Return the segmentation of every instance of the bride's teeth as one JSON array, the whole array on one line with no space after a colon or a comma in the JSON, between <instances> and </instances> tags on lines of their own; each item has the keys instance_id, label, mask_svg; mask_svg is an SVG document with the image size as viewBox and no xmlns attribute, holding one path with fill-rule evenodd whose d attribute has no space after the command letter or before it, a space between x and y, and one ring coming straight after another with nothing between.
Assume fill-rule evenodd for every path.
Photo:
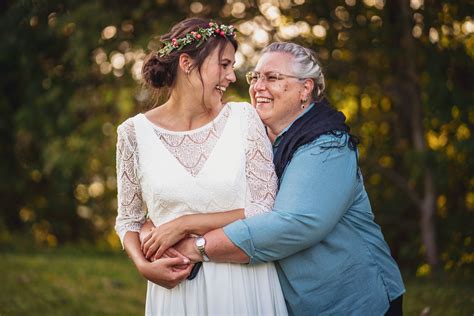
<instances>
[{"instance_id":1,"label":"bride's teeth","mask_svg":"<svg viewBox=\"0 0 474 316\"><path fill-rule=\"evenodd\" d=\"M224 92L226 91L226 88L222 86L216 86L216 89L221 91Z\"/></svg>"}]
</instances>

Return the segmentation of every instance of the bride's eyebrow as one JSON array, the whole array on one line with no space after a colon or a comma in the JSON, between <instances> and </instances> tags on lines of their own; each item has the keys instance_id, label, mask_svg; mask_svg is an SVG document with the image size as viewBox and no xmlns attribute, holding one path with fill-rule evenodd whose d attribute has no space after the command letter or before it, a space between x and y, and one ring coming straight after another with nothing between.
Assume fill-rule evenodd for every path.
<instances>
[{"instance_id":1,"label":"bride's eyebrow","mask_svg":"<svg viewBox=\"0 0 474 316\"><path fill-rule=\"evenodd\" d=\"M235 60L233 61L227 58L223 58L222 61L223 62L228 62L234 64L235 64Z\"/></svg>"}]
</instances>

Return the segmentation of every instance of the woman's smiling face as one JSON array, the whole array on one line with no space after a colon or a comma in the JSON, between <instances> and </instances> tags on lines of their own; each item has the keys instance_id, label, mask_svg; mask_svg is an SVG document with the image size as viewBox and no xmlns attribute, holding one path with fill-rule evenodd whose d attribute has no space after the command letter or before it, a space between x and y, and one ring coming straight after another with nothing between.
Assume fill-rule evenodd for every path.
<instances>
[{"instance_id":1,"label":"woman's smiling face","mask_svg":"<svg viewBox=\"0 0 474 316\"><path fill-rule=\"evenodd\" d=\"M287 53L277 52L267 52L259 60L255 68L255 73L258 73L258 79L250 85L249 92L251 100L264 124L274 132L278 133L289 125L301 112L300 104L305 95L304 82L300 79L295 77L293 66L293 56Z\"/></svg>"}]
</instances>

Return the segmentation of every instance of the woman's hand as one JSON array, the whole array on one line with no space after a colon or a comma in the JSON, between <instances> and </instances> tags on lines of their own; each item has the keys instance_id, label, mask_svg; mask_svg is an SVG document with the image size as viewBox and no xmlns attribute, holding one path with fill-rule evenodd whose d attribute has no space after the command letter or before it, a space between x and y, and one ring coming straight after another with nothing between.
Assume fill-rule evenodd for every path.
<instances>
[{"instance_id":1,"label":"woman's hand","mask_svg":"<svg viewBox=\"0 0 474 316\"><path fill-rule=\"evenodd\" d=\"M189 259L192 262L198 262L203 261L203 259L200 253L195 244L196 238L192 237L188 237L183 239L174 246L174 249L182 255Z\"/></svg>"},{"instance_id":2,"label":"woman's hand","mask_svg":"<svg viewBox=\"0 0 474 316\"><path fill-rule=\"evenodd\" d=\"M157 227L152 227L150 232L145 236L143 237L142 244L142 251L147 259L154 257L157 258L161 257L165 252L165 251L186 236L186 233L184 227L185 216L183 216L161 225ZM150 226L147 225L143 230L145 235Z\"/></svg>"},{"instance_id":3,"label":"woman's hand","mask_svg":"<svg viewBox=\"0 0 474 316\"><path fill-rule=\"evenodd\" d=\"M182 254L173 247L171 247L167 249L161 257L157 257L156 255L152 256L150 261L153 261L151 262L158 260L162 258L180 258L184 260L190 260ZM178 265L174 267L177 269L185 269L187 268L187 264L183 265Z\"/></svg>"},{"instance_id":4,"label":"woman's hand","mask_svg":"<svg viewBox=\"0 0 474 316\"><path fill-rule=\"evenodd\" d=\"M147 262L139 266L139 271L141 275L150 281L158 285L166 288L171 289L178 285L182 281L187 278L190 273L193 266L188 259L184 259L180 257L174 258L162 258L157 260L153 262Z\"/></svg>"}]
</instances>

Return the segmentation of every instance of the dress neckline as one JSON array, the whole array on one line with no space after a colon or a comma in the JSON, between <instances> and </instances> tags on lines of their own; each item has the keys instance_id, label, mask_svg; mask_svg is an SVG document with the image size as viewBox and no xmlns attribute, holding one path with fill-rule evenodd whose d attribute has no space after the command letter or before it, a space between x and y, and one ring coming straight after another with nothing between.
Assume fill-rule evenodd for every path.
<instances>
[{"instance_id":1,"label":"dress neckline","mask_svg":"<svg viewBox=\"0 0 474 316\"><path fill-rule=\"evenodd\" d=\"M229 109L230 108L228 104L225 104L216 117L204 125L194 129L183 131L175 131L164 128L160 126L148 119L144 113L139 113L139 114L143 119L145 121L156 131L162 134L178 135L193 134L200 132L207 129L212 126L219 121L222 117L226 116L228 115L223 115L227 113L228 113Z\"/></svg>"}]
</instances>

